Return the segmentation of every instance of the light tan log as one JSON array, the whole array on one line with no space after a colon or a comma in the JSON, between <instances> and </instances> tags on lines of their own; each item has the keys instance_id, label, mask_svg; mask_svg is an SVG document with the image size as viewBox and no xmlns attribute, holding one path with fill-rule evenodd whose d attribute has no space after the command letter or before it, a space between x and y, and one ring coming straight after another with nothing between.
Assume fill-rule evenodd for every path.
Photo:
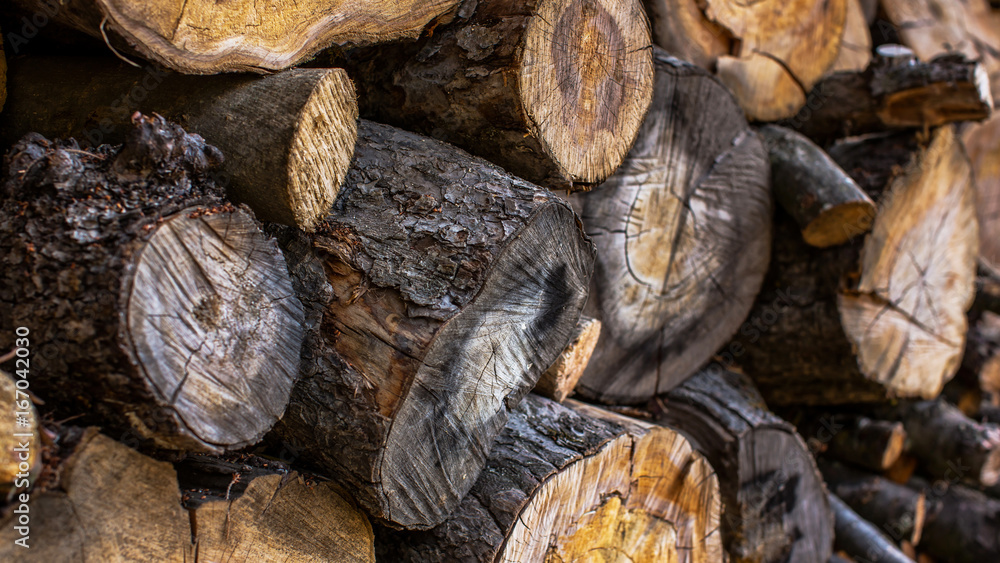
<instances>
[{"instance_id":1,"label":"light tan log","mask_svg":"<svg viewBox=\"0 0 1000 563\"><path fill-rule=\"evenodd\" d=\"M789 225L778 224L770 276L751 316L767 323L736 342L746 347L738 362L753 376L770 404L823 404L877 401L890 397L936 397L956 372L961 361L967 327L966 313L973 300L978 237L970 166L950 125L934 130L927 146L920 148L912 135L876 137L835 146L829 153L880 205L872 230L861 245L835 247L819 253L788 236ZM780 312L767 309L781 303Z\"/></svg>"},{"instance_id":2,"label":"light tan log","mask_svg":"<svg viewBox=\"0 0 1000 563\"><path fill-rule=\"evenodd\" d=\"M993 117L983 123L968 124L962 133L962 141L972 164L976 185L976 204L977 216L980 228L979 247L980 264L990 269L994 276L1000 276L1000 113L996 113Z\"/></svg>"},{"instance_id":3,"label":"light tan log","mask_svg":"<svg viewBox=\"0 0 1000 563\"><path fill-rule=\"evenodd\" d=\"M872 41L868 22L865 16L861 0L847 0L847 11L842 39L838 56L830 70L831 72L850 71L860 72L867 68L871 59Z\"/></svg>"},{"instance_id":4,"label":"light tan log","mask_svg":"<svg viewBox=\"0 0 1000 563\"><path fill-rule=\"evenodd\" d=\"M454 23L439 28L417 43L350 53L346 60L357 86L363 116L438 138L498 164L518 176L553 189L588 189L608 177L619 165L630 148L650 104L653 76L648 23L640 0L531 0L524 2L485 0L469 4Z\"/></svg>"},{"instance_id":5,"label":"light tan log","mask_svg":"<svg viewBox=\"0 0 1000 563\"><path fill-rule=\"evenodd\" d=\"M37 478L41 457L41 440L38 416L30 395L25 389L30 389L31 374L30 369L21 371L27 377L17 377L16 355L9 363L15 367L14 371L10 374L0 370L0 412L4 413L0 418L0 497L5 498L14 493L25 490ZM22 384L20 389L16 383L17 380L28 381L28 386ZM25 350L30 353L30 340L28 340ZM21 364L30 366L30 356L26 353L24 358L29 358L28 363Z\"/></svg>"},{"instance_id":6,"label":"light tan log","mask_svg":"<svg viewBox=\"0 0 1000 563\"><path fill-rule=\"evenodd\" d=\"M530 394L514 411L494 447L483 473L461 505L443 524L425 533L384 534L377 547L380 560L421 563L467 560L484 562L575 561L684 561L710 563L724 560L718 522L720 507L718 482L706 460L677 431L628 418L570 400L564 405Z\"/></svg>"},{"instance_id":7,"label":"light tan log","mask_svg":"<svg viewBox=\"0 0 1000 563\"><path fill-rule=\"evenodd\" d=\"M601 321L588 317L581 317L576 328L576 335L567 347L554 363L543 373L533 391L560 403L572 394L588 363L598 340L601 328Z\"/></svg>"},{"instance_id":8,"label":"light tan log","mask_svg":"<svg viewBox=\"0 0 1000 563\"><path fill-rule=\"evenodd\" d=\"M113 59L40 57L20 59L11 66L9 76L12 92L6 110L0 117L0 142L10 144L29 131L49 136L76 136L81 144L120 143L129 129L128 122L134 111L154 112L174 120L222 150L225 156L221 177L231 199L251 206L259 219L312 230L328 212L341 186L353 153L356 136L357 105L351 81L342 69L299 69L265 77L239 76L194 77L177 75L149 67L141 70L128 67Z\"/></svg>"},{"instance_id":9,"label":"light tan log","mask_svg":"<svg viewBox=\"0 0 1000 563\"><path fill-rule=\"evenodd\" d=\"M638 404L674 387L698 369L737 331L753 301L767 268L772 212L767 152L758 135L749 128L730 92L706 71L657 51L654 102L635 144L621 168L597 190L573 196L572 202L598 248L598 261L586 314L602 320L601 338L576 391L581 395L610 404Z\"/></svg>"},{"instance_id":10,"label":"light tan log","mask_svg":"<svg viewBox=\"0 0 1000 563\"><path fill-rule=\"evenodd\" d=\"M460 5L460 0L408 0L392 2L336 0L276 1L261 4L247 0L219 3L209 0L166 2L158 0L65 0L53 7L43 0L18 0L18 4L30 13L39 12L107 42L110 36L119 47L126 43L148 59L180 72L196 74L242 71L263 73L289 68L309 58L330 45L361 45L407 38L414 39L438 19L446 19Z\"/></svg>"}]
</instances>

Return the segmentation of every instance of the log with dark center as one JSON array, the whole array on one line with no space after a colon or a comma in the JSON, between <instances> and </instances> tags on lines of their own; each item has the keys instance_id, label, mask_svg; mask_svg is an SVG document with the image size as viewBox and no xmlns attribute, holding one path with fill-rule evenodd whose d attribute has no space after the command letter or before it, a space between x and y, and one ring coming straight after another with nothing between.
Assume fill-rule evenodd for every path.
<instances>
[{"instance_id":1,"label":"log with dark center","mask_svg":"<svg viewBox=\"0 0 1000 563\"><path fill-rule=\"evenodd\" d=\"M249 213L222 200L219 189L205 176L222 157L217 148L161 119L138 117L121 149L106 145L90 151L81 150L73 140L52 142L34 133L16 144L5 158L4 198L0 207L0 253L3 263L0 296L0 349L8 350L15 344L15 326L30 328L32 373L45 373L30 384L58 416L86 415L86 419L119 431L127 428L163 448L220 450L256 443L284 412L299 363L303 310L294 294L280 250Z\"/></svg>"},{"instance_id":2,"label":"log with dark center","mask_svg":"<svg viewBox=\"0 0 1000 563\"><path fill-rule=\"evenodd\" d=\"M769 164L763 143L747 126L734 99L718 81L699 68L657 52L654 103L634 147L621 168L596 191L574 196L573 203L599 250L588 313L603 322L600 340L577 390L585 396L609 403L642 403L680 383L708 360L738 329L754 299L767 267L771 230L771 200L768 188Z\"/></svg>"},{"instance_id":3,"label":"log with dark center","mask_svg":"<svg viewBox=\"0 0 1000 563\"><path fill-rule=\"evenodd\" d=\"M762 399L746 377L722 370L714 365L689 379L656 402L659 412L655 418L667 426L679 430L708 460L718 475L723 502L722 533L727 550L734 560L748 562L801 562L824 561L830 556L833 537L833 519L822 480L805 443L792 426L765 409Z\"/></svg>"},{"instance_id":4,"label":"log with dark center","mask_svg":"<svg viewBox=\"0 0 1000 563\"><path fill-rule=\"evenodd\" d=\"M172 119L221 149L227 158L218 175L232 200L250 205L260 220L283 223L310 230L326 216L340 188L353 153L356 136L357 105L352 85L343 69L295 70L265 77L239 76L194 77L177 75L150 67L142 70L131 68L111 59L38 57L18 60L10 69L12 95L0 119L0 143L11 144L30 130L50 137L72 135L92 146L121 142L129 130L128 121L133 111L154 112Z\"/></svg>"},{"instance_id":5,"label":"log with dark center","mask_svg":"<svg viewBox=\"0 0 1000 563\"><path fill-rule=\"evenodd\" d=\"M592 185L602 181L619 166L632 144L649 105L653 79L648 23L639 0L531 0L527 2L485 0L466 4L455 23L435 29L434 33L416 44L351 53L347 58L358 89L362 115L450 142L504 167L516 175L555 189L573 189L574 184Z\"/></svg>"},{"instance_id":6,"label":"log with dark center","mask_svg":"<svg viewBox=\"0 0 1000 563\"><path fill-rule=\"evenodd\" d=\"M808 247L797 235L797 228L786 215L777 217L771 271L750 317L764 317L768 325L740 343L746 349L738 360L771 404L824 404L878 401L890 397L935 397L959 368L967 326L965 312L972 303L976 261L977 233L971 170L951 125L934 130L928 145L921 148L913 134L870 137L833 146L829 153L880 206L871 232L862 243L820 250ZM764 316L776 303L783 303L780 311Z\"/></svg>"},{"instance_id":7,"label":"log with dark center","mask_svg":"<svg viewBox=\"0 0 1000 563\"><path fill-rule=\"evenodd\" d=\"M398 527L428 528L442 521L472 486L510 407L526 394L571 341L586 298L595 253L571 208L553 195L447 144L362 120L355 160L332 213L311 238L290 233L286 248L313 324L321 317L306 346L305 374L295 389L289 411L278 426L278 437L301 448L305 459L349 484L362 505L374 515Z\"/></svg>"},{"instance_id":8,"label":"log with dark center","mask_svg":"<svg viewBox=\"0 0 1000 563\"><path fill-rule=\"evenodd\" d=\"M456 9L461 0L409 0L388 2L335 0L277 1L261 6L249 0L221 3L205 0L166 3L158 0L65 0L54 6L44 0L16 0L28 14L40 13L101 39L115 38L115 44L128 44L146 58L178 71L193 74L245 71L261 73L289 68L333 44L367 44L419 36L427 27Z\"/></svg>"},{"instance_id":9,"label":"log with dark center","mask_svg":"<svg viewBox=\"0 0 1000 563\"><path fill-rule=\"evenodd\" d=\"M718 481L707 463L678 432L570 401L563 405L531 394L513 412L476 484L454 513L442 524L426 532L395 533L381 530L377 542L378 556L387 561L424 562L476 561L484 562L563 561L685 561L707 563L724 560L718 522L720 512Z\"/></svg>"}]
</instances>

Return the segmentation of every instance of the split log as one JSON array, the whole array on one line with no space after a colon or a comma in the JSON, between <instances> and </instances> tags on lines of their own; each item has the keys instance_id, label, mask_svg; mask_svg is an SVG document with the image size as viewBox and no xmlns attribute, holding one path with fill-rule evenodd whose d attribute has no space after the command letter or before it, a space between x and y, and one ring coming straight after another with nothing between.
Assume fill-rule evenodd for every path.
<instances>
[{"instance_id":1,"label":"split log","mask_svg":"<svg viewBox=\"0 0 1000 563\"><path fill-rule=\"evenodd\" d=\"M1000 500L988 497L982 493L960 485L938 481L933 484L914 480L913 486L924 490L927 496L927 513L920 550L929 554L937 561L952 563L981 563L995 560L1000 550Z\"/></svg>"},{"instance_id":2,"label":"split log","mask_svg":"<svg viewBox=\"0 0 1000 563\"><path fill-rule=\"evenodd\" d=\"M595 251L568 205L547 192L446 144L387 126L361 121L356 157L332 215L305 242L292 236L286 246L303 298L320 311L322 323L308 339L303 379L296 385L289 410L277 428L279 438L297 445L305 459L347 483L370 514L402 528L428 528L441 522L457 505L475 481L509 409L526 394L571 341L587 295Z\"/></svg>"},{"instance_id":3,"label":"split log","mask_svg":"<svg viewBox=\"0 0 1000 563\"><path fill-rule=\"evenodd\" d=\"M791 425L765 409L763 401L748 379L735 373L723 371L713 364L664 396L658 403L657 420L682 432L709 461L719 477L723 506L722 530L724 542L730 555L735 561L758 562L824 561L830 556L833 537L833 519L826 497L826 491L814 461L802 439Z\"/></svg>"},{"instance_id":4,"label":"split log","mask_svg":"<svg viewBox=\"0 0 1000 563\"><path fill-rule=\"evenodd\" d=\"M870 522L893 541L899 543L905 541L915 545L919 543L922 533L926 512L925 495L910 488L879 476L865 473L835 462L831 463L820 459L818 465L831 492L844 502L862 518Z\"/></svg>"},{"instance_id":5,"label":"split log","mask_svg":"<svg viewBox=\"0 0 1000 563\"><path fill-rule=\"evenodd\" d=\"M277 1L262 7L248 0L220 3L206 1L167 3L157 0L66 0L55 5L45 0L16 0L24 10L42 14L107 42L110 35L118 45L126 43L145 57L173 70L191 74L208 74L237 71L264 72L286 69L306 60L330 45L355 44L361 45L406 38L415 38L439 19L446 19L460 4L460 0L408 0L400 2L355 2L340 0Z\"/></svg>"},{"instance_id":6,"label":"split log","mask_svg":"<svg viewBox=\"0 0 1000 563\"><path fill-rule=\"evenodd\" d=\"M962 134L962 142L971 161L976 183L977 209L977 216L980 228L979 245L980 263L995 276L1000 276L1000 112L984 123L978 124L969 124Z\"/></svg>"},{"instance_id":7,"label":"split log","mask_svg":"<svg viewBox=\"0 0 1000 563\"><path fill-rule=\"evenodd\" d=\"M11 144L30 130L48 136L73 136L92 145L122 142L129 129L129 118L137 109L147 114L155 112L174 120L222 150L226 158L219 175L233 201L248 204L260 220L293 225L311 231L330 209L349 166L356 138L357 108L353 88L343 69L294 70L266 77L240 76L195 77L176 75L150 68L139 70L105 59L25 58L12 65L10 75L12 95L0 120L0 143Z\"/></svg>"},{"instance_id":8,"label":"split log","mask_svg":"<svg viewBox=\"0 0 1000 563\"><path fill-rule=\"evenodd\" d=\"M992 113L993 97L989 90L988 78L982 65L961 55L942 55L926 62L918 62L911 50L895 45L882 45L870 66L862 72L837 72L823 79L810 92L804 108L784 124L823 144L842 137L900 128L934 126L958 121L986 119Z\"/></svg>"},{"instance_id":9,"label":"split log","mask_svg":"<svg viewBox=\"0 0 1000 563\"><path fill-rule=\"evenodd\" d=\"M5 198L0 205L0 288L0 349L9 350L16 342L16 326L29 329L31 373L42 374L31 386L59 416L87 415L87 419L117 430L128 429L164 448L218 450L256 443L284 411L298 367L303 310L293 291L281 252L248 212L226 203L207 173L222 157L218 150L163 119L138 116L121 150L104 144L91 152L80 150L74 140L53 142L33 133L15 145L5 159Z\"/></svg>"},{"instance_id":10,"label":"split log","mask_svg":"<svg viewBox=\"0 0 1000 563\"><path fill-rule=\"evenodd\" d=\"M843 34L840 46L840 51L830 70L832 72L851 71L860 72L867 68L871 60L872 54L872 40L864 8L861 0L847 0L847 9Z\"/></svg>"},{"instance_id":11,"label":"split log","mask_svg":"<svg viewBox=\"0 0 1000 563\"><path fill-rule=\"evenodd\" d=\"M609 403L641 403L674 387L704 364L739 327L751 305L766 271L771 232L771 202L768 188L769 168L766 150L757 135L749 129L734 99L718 81L699 68L656 51L655 102L635 144L623 166L596 191L575 196L574 203L599 250L588 313L603 322L600 340L577 390L582 395Z\"/></svg>"},{"instance_id":12,"label":"split log","mask_svg":"<svg viewBox=\"0 0 1000 563\"><path fill-rule=\"evenodd\" d=\"M413 45L351 53L348 59L358 91L363 116L435 137L483 157L528 180L555 189L573 189L576 183L585 189L604 180L619 166L635 139L650 102L653 80L649 28L640 0L599 0L506 2L502 0L485 0L467 4L475 10Z\"/></svg>"},{"instance_id":13,"label":"split log","mask_svg":"<svg viewBox=\"0 0 1000 563\"><path fill-rule=\"evenodd\" d=\"M734 38L729 30L707 18L700 4L695 0L644 0L651 23L653 42L672 56L692 63L708 70L714 70L718 57L731 54Z\"/></svg>"},{"instance_id":14,"label":"split log","mask_svg":"<svg viewBox=\"0 0 1000 563\"><path fill-rule=\"evenodd\" d=\"M599 338L601 327L600 321L589 317L581 317L575 330L576 335L560 356L541 376L533 391L548 398L561 402L572 394L587 365Z\"/></svg>"},{"instance_id":15,"label":"split log","mask_svg":"<svg viewBox=\"0 0 1000 563\"><path fill-rule=\"evenodd\" d=\"M882 407L883 414L903 421L908 436L909 450L922 462L922 468L933 476L952 481L960 480L980 485L990 486L1000 482L1000 426L988 423L980 424L966 416L956 408L941 400L931 401L903 402L893 407Z\"/></svg>"},{"instance_id":16,"label":"split log","mask_svg":"<svg viewBox=\"0 0 1000 563\"><path fill-rule=\"evenodd\" d=\"M795 220L802 229L802 237L810 245L820 247L835 246L869 230L875 215L875 205L865 192L821 149L804 136L786 128L770 125L758 129L768 149L771 164L772 190L777 201Z\"/></svg>"},{"instance_id":17,"label":"split log","mask_svg":"<svg viewBox=\"0 0 1000 563\"><path fill-rule=\"evenodd\" d=\"M829 494L829 502L834 512L836 520L836 527L835 548L848 554L856 559L874 563L913 563L912 559L907 556L872 524L862 518L834 494Z\"/></svg>"},{"instance_id":18,"label":"split log","mask_svg":"<svg viewBox=\"0 0 1000 563\"><path fill-rule=\"evenodd\" d=\"M0 369L0 412L4 413L0 418L0 499L11 498L12 493L25 490L38 474L41 447L38 416L30 396L16 384L17 380L31 381L28 370L21 371L27 377L15 379L9 374Z\"/></svg>"},{"instance_id":19,"label":"split log","mask_svg":"<svg viewBox=\"0 0 1000 563\"><path fill-rule=\"evenodd\" d=\"M571 401L563 405L530 394L513 412L478 481L454 513L442 525L425 532L395 533L381 530L375 546L380 560L424 563L459 561L501 562L606 560L715 562L724 560L718 524L720 507L718 482L710 466L679 433Z\"/></svg>"},{"instance_id":20,"label":"split log","mask_svg":"<svg viewBox=\"0 0 1000 563\"><path fill-rule=\"evenodd\" d=\"M935 129L928 147L920 149L913 134L873 137L832 147L830 154L879 205L879 212L864 243L819 250L802 243L788 217L778 216L770 272L750 318L763 318L763 326L730 345L741 347L740 365L755 379L767 401L774 404L840 404L883 400L888 396L933 398L959 368L967 326L965 312L972 303L976 261L977 233L970 167L951 126Z\"/></svg>"},{"instance_id":21,"label":"split log","mask_svg":"<svg viewBox=\"0 0 1000 563\"><path fill-rule=\"evenodd\" d=\"M811 446L815 444L815 449L841 460L878 472L884 471L894 464L903 452L906 439L906 434L902 423L894 421L876 420L849 413L809 413L803 415L797 426L799 431Z\"/></svg>"}]
</instances>

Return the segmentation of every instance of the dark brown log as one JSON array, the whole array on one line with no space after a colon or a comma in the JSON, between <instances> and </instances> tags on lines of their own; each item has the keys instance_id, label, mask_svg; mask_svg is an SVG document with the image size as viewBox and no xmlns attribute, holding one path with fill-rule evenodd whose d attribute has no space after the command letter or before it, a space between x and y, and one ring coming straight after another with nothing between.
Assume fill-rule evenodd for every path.
<instances>
[{"instance_id":1,"label":"dark brown log","mask_svg":"<svg viewBox=\"0 0 1000 563\"><path fill-rule=\"evenodd\" d=\"M953 405L966 416L974 419L978 417L979 410L981 405L985 399L983 391L974 383L970 382L968 377L955 376L957 377L948 382L943 389L941 396L944 400ZM964 373L960 369L959 374Z\"/></svg>"},{"instance_id":2,"label":"dark brown log","mask_svg":"<svg viewBox=\"0 0 1000 563\"><path fill-rule=\"evenodd\" d=\"M416 44L351 53L347 60L357 86L362 115L450 142L499 165L516 175L554 189L587 188L604 180L619 166L631 146L649 106L653 80L649 28L640 0L595 0L510 2L506 0L482 0L466 4L455 24L440 27Z\"/></svg>"},{"instance_id":3,"label":"dark brown log","mask_svg":"<svg viewBox=\"0 0 1000 563\"><path fill-rule=\"evenodd\" d=\"M212 450L241 447L258 441L284 411L297 370L302 339L303 310L293 291L281 252L249 213L222 200L221 192L205 174L223 158L217 149L171 123L138 115L122 149L105 145L91 151L80 150L74 140L53 142L33 133L17 143L5 159L4 198L0 204L0 255L3 261L0 288L0 351L15 346L18 326L29 330L31 374L41 374L30 385L60 417L82 415L113 430L129 429L165 448Z\"/></svg>"},{"instance_id":4,"label":"dark brown log","mask_svg":"<svg viewBox=\"0 0 1000 563\"><path fill-rule=\"evenodd\" d=\"M735 561L760 562L788 562L825 561L831 553L833 536L833 519L826 497L826 491L814 461L802 439L791 425L765 409L762 399L746 377L721 370L714 364L665 395L665 399L657 403L662 411L655 418L662 423L683 433L706 458L718 474L723 502L722 532L727 551Z\"/></svg>"},{"instance_id":5,"label":"dark brown log","mask_svg":"<svg viewBox=\"0 0 1000 563\"><path fill-rule=\"evenodd\" d=\"M952 481L960 480L978 485L992 486L1000 480L1000 426L988 423L981 424L969 418L956 408L941 400L931 401L903 402L896 406L882 408L883 414L901 420L907 430L909 450L920 459L921 467L933 476Z\"/></svg>"},{"instance_id":6,"label":"dark brown log","mask_svg":"<svg viewBox=\"0 0 1000 563\"><path fill-rule=\"evenodd\" d=\"M576 326L574 338L555 362L544 372L533 390L536 393L556 401L561 402L572 394L588 363L598 340L601 328L601 321L588 317L582 317Z\"/></svg>"},{"instance_id":7,"label":"dark brown log","mask_svg":"<svg viewBox=\"0 0 1000 563\"><path fill-rule=\"evenodd\" d=\"M41 446L38 415L24 384L20 390L13 375L0 370L0 412L5 413L0 419L0 499L13 498L13 494L24 490L37 475L41 458ZM21 371L26 377L17 379L30 381L30 372Z\"/></svg>"},{"instance_id":8,"label":"dark brown log","mask_svg":"<svg viewBox=\"0 0 1000 563\"><path fill-rule=\"evenodd\" d=\"M965 346L965 352L962 359L962 367L969 377L983 392L995 394L1000 393L1000 316L990 311L984 311L969 329Z\"/></svg>"},{"instance_id":9,"label":"dark brown log","mask_svg":"<svg viewBox=\"0 0 1000 563\"><path fill-rule=\"evenodd\" d=\"M342 0L275 1L263 7L247 0L223 3L204 1L167 3L157 0L16 0L28 13L40 13L56 21L74 27L106 42L111 38L118 44L128 44L144 57L180 72L199 74L240 71L264 73L291 67L333 44L368 44L405 38L415 38L440 18L447 19L461 0L408 0L392 2L353 2Z\"/></svg>"},{"instance_id":10,"label":"dark brown log","mask_svg":"<svg viewBox=\"0 0 1000 563\"><path fill-rule=\"evenodd\" d=\"M919 544L926 514L925 497L922 493L879 476L862 472L841 464L820 459L818 465L831 492L843 501L862 518L870 522L883 534L887 536L895 543L908 542L913 545Z\"/></svg>"},{"instance_id":11,"label":"dark brown log","mask_svg":"<svg viewBox=\"0 0 1000 563\"><path fill-rule=\"evenodd\" d=\"M322 321L307 344L303 379L297 384L289 411L278 426L278 437L301 448L305 459L336 476L357 493L358 501L373 515L399 527L427 528L441 522L457 505L475 481L497 433L504 427L508 409L527 393L570 342L586 298L595 253L571 208L552 194L446 144L362 120L354 163L331 215L307 241L292 235L286 248L303 296Z\"/></svg>"},{"instance_id":12,"label":"dark brown log","mask_svg":"<svg viewBox=\"0 0 1000 563\"><path fill-rule=\"evenodd\" d=\"M758 129L768 149L771 164L772 188L776 201L793 217L802 230L803 239L812 246L825 247L843 244L853 237L868 231L875 216L875 205L870 198L823 150L799 133L779 126L769 125Z\"/></svg>"},{"instance_id":13,"label":"dark brown log","mask_svg":"<svg viewBox=\"0 0 1000 563\"><path fill-rule=\"evenodd\" d=\"M813 448L835 458L878 472L888 469L899 457L904 449L906 434L902 423L894 421L874 420L867 417L849 413L814 413L807 411L798 415L797 427L801 434Z\"/></svg>"},{"instance_id":14,"label":"dark brown log","mask_svg":"<svg viewBox=\"0 0 1000 563\"><path fill-rule=\"evenodd\" d=\"M830 494L829 501L836 517L836 526L835 549L845 552L857 560L861 560L876 563L913 563L913 560L908 557L893 544L891 540L884 535L873 525L862 518L840 499L836 495Z\"/></svg>"},{"instance_id":15,"label":"dark brown log","mask_svg":"<svg viewBox=\"0 0 1000 563\"><path fill-rule=\"evenodd\" d=\"M423 563L461 561L496 562L610 560L718 562L724 560L718 522L720 507L718 482L708 463L679 433L571 401L564 405L530 394L513 412L478 481L454 513L442 525L425 532L396 533L380 530L377 545L379 560Z\"/></svg>"},{"instance_id":16,"label":"dark brown log","mask_svg":"<svg viewBox=\"0 0 1000 563\"><path fill-rule=\"evenodd\" d=\"M220 148L227 157L220 174L233 201L249 204L259 219L312 230L328 213L348 169L356 138L357 104L351 83L343 69L300 69L265 77L241 76L194 77L177 75L153 68L134 69L111 59L31 57L17 60L10 68L11 97L0 121L0 144L9 145L31 130L47 136L74 136L90 145L122 142L129 129L129 118L136 110L166 116Z\"/></svg>"},{"instance_id":17,"label":"dark brown log","mask_svg":"<svg viewBox=\"0 0 1000 563\"><path fill-rule=\"evenodd\" d=\"M992 102L987 75L979 62L954 54L941 56L925 62L918 62L912 52L889 52L888 46L883 45L869 67L861 72L838 72L820 81L810 92L804 108L784 123L823 144L841 137L908 127L936 126L957 121L986 119L992 112Z\"/></svg>"},{"instance_id":18,"label":"dark brown log","mask_svg":"<svg viewBox=\"0 0 1000 563\"><path fill-rule=\"evenodd\" d=\"M978 491L949 482L937 481L932 484L915 480L913 486L924 491L927 497L927 513L922 540L919 549L933 557L935 562L948 563L981 563L995 560L1000 550L1000 500L991 498Z\"/></svg>"},{"instance_id":19,"label":"dark brown log","mask_svg":"<svg viewBox=\"0 0 1000 563\"><path fill-rule=\"evenodd\" d=\"M967 327L966 312L972 302L976 264L977 231L970 166L950 125L935 130L927 146L922 148L912 134L871 137L834 146L829 153L880 206L874 224L863 243L818 250L804 244L787 216L778 215L771 269L750 318L764 321L731 344L744 352L735 360L753 377L770 404L839 404L885 400L886 396L934 398L959 367Z\"/></svg>"},{"instance_id":20,"label":"dark brown log","mask_svg":"<svg viewBox=\"0 0 1000 563\"><path fill-rule=\"evenodd\" d=\"M698 68L657 51L654 103L635 145L621 168L596 191L574 196L574 203L599 250L588 313L603 322L601 338L577 390L583 396L618 404L641 403L677 385L704 364L739 327L753 301L767 267L771 230L771 204L768 186L769 168L766 152L759 138L746 124L734 99L718 81Z\"/></svg>"}]
</instances>

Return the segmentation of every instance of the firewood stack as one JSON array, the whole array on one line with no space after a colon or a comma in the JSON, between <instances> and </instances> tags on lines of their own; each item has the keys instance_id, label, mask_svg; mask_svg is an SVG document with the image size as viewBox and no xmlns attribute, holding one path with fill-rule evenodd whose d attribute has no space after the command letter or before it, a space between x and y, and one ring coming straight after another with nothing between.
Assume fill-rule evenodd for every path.
<instances>
[{"instance_id":1,"label":"firewood stack","mask_svg":"<svg viewBox=\"0 0 1000 563\"><path fill-rule=\"evenodd\" d=\"M4 52L0 52L0 440L0 557L5 561L715 562L975 562L1000 561L1000 114L1000 6L987 0L524 0L340 1L16 0L0 8Z\"/></svg>"}]
</instances>

